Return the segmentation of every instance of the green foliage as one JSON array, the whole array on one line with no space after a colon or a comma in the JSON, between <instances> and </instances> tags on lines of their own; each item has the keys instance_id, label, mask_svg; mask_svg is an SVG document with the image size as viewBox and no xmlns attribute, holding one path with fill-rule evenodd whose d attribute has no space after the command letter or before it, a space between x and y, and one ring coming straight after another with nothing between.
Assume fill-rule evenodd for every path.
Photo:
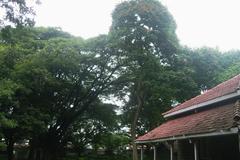
<instances>
[{"instance_id":1,"label":"green foliage","mask_svg":"<svg viewBox=\"0 0 240 160\"><path fill-rule=\"evenodd\" d=\"M4 113L0 113L0 127L3 128L15 128L17 126L17 122L13 120L7 119L4 115Z\"/></svg>"},{"instance_id":2,"label":"green foliage","mask_svg":"<svg viewBox=\"0 0 240 160\"><path fill-rule=\"evenodd\" d=\"M238 50L234 51L229 51L223 54L220 59L222 65L224 69L223 70L223 71L218 74L217 79L217 80L219 83L227 80L239 74L240 74L240 68L239 70L240 64L240 51L236 51Z\"/></svg>"},{"instance_id":3,"label":"green foliage","mask_svg":"<svg viewBox=\"0 0 240 160\"><path fill-rule=\"evenodd\" d=\"M32 108L28 106L19 104L21 103L22 95L19 91L24 89L24 85L20 83L18 78L15 73L17 69L16 66L23 61L26 57L32 55L30 54L35 54L36 49L32 48L31 44L38 44L37 40L31 35L34 35L34 31L29 28L24 28L20 29L20 28L13 29L9 28L4 28L6 29L1 30L1 41L0 62L1 69L0 72L1 73L0 80L0 98L1 102L0 106L1 106L0 112L4 112L4 116L8 121L10 127L4 127L5 129L3 131L6 135L13 136L13 131L16 139L27 137L29 134L34 132L37 133L43 129L42 121L44 119L41 113L38 108Z\"/></svg>"},{"instance_id":4,"label":"green foliage","mask_svg":"<svg viewBox=\"0 0 240 160\"><path fill-rule=\"evenodd\" d=\"M148 54L148 56L154 55L160 57L162 63L170 63L169 61L171 56L176 53L177 42L177 38L175 33L176 25L171 15L165 7L161 5L161 3L155 0L134 0L124 2L118 5L114 11L112 16L113 20L110 32L110 36L117 47L121 49L120 52L124 52L121 54L125 54L133 61L138 61L140 64Z\"/></svg>"},{"instance_id":5,"label":"green foliage","mask_svg":"<svg viewBox=\"0 0 240 160\"><path fill-rule=\"evenodd\" d=\"M184 57L184 65L193 71L190 75L192 79L193 79L197 86L198 94L201 90L205 90L211 88L217 84L217 75L221 72L223 68L220 59L222 55L222 53L216 49L208 48L203 47L205 48L194 49L184 48L182 50Z\"/></svg>"},{"instance_id":6,"label":"green foliage","mask_svg":"<svg viewBox=\"0 0 240 160\"><path fill-rule=\"evenodd\" d=\"M117 107L109 104L104 104L98 103L100 104L95 104L94 108L90 108L80 119L73 124L71 139L73 145L76 152L81 155L89 146L89 145L94 146L96 150L97 149L104 144L102 144L103 137L105 137L111 133L111 132L116 131L118 127L117 122L118 119L114 110Z\"/></svg>"},{"instance_id":7,"label":"green foliage","mask_svg":"<svg viewBox=\"0 0 240 160\"><path fill-rule=\"evenodd\" d=\"M221 55L223 56L219 57L219 58L224 69L225 69L236 63L240 61L240 51L238 50L231 50L233 51L228 51Z\"/></svg>"},{"instance_id":8,"label":"green foliage","mask_svg":"<svg viewBox=\"0 0 240 160\"><path fill-rule=\"evenodd\" d=\"M114 153L121 154L123 154L125 152L125 148L130 142L130 138L127 136L123 134L117 134L111 133L109 134L110 133L106 134L102 136L101 135L100 146L103 147L105 150L106 148L106 154L110 156L110 155L114 155Z\"/></svg>"},{"instance_id":9,"label":"green foliage","mask_svg":"<svg viewBox=\"0 0 240 160\"><path fill-rule=\"evenodd\" d=\"M34 10L33 10L32 6L29 6L25 0L0 0L1 15L0 24L11 23L17 26L21 26L30 25L30 26L34 25L34 22L33 17L35 14ZM36 1L34 0L35 3L39 3L39 1L37 0Z\"/></svg>"},{"instance_id":10,"label":"green foliage","mask_svg":"<svg viewBox=\"0 0 240 160\"><path fill-rule=\"evenodd\" d=\"M235 76L240 74L240 62L236 62L238 63L234 63L228 67L228 68L218 75L218 77L217 77L219 82L223 82Z\"/></svg>"},{"instance_id":11,"label":"green foliage","mask_svg":"<svg viewBox=\"0 0 240 160\"><path fill-rule=\"evenodd\" d=\"M116 113L114 111L116 106L104 104L100 101L100 96L108 93L108 88L117 78L116 72L121 66L116 56L113 56L112 52L106 45L107 37L103 36L85 42L80 38L76 38L60 30L52 28L47 29L41 28L26 28L18 29L6 28L2 33L2 49L0 55L0 64L2 67L0 71L4 76L0 77L0 82L2 83L0 95L1 100L1 112L7 113L6 117L17 122L17 127L3 131L5 138L11 140L18 141L25 138L29 138L36 143L31 147L40 146L51 156L65 146L70 139L70 135L77 132L82 129L88 129L89 126L97 126L92 130L86 130L90 136L89 138L87 134L83 135L92 141L96 139L97 135L108 130L112 130L115 126ZM75 123L78 128L74 127Z\"/></svg>"},{"instance_id":12,"label":"green foliage","mask_svg":"<svg viewBox=\"0 0 240 160\"><path fill-rule=\"evenodd\" d=\"M12 98L12 97L19 86L14 82L8 79L4 79L0 80L0 99L3 100L11 100Z\"/></svg>"},{"instance_id":13,"label":"green foliage","mask_svg":"<svg viewBox=\"0 0 240 160\"><path fill-rule=\"evenodd\" d=\"M84 160L131 160L130 156L125 154L124 156L124 154L120 155L111 156L103 155L92 155L85 158Z\"/></svg>"},{"instance_id":14,"label":"green foliage","mask_svg":"<svg viewBox=\"0 0 240 160\"><path fill-rule=\"evenodd\" d=\"M7 145L2 142L0 142L0 151L5 151L7 146Z\"/></svg>"},{"instance_id":15,"label":"green foliage","mask_svg":"<svg viewBox=\"0 0 240 160\"><path fill-rule=\"evenodd\" d=\"M110 155L112 156L104 155L89 155L82 157L74 156L70 156L69 158L69 156L62 159L63 160L131 160L131 159L130 155L129 155L125 153L126 154L116 155Z\"/></svg>"},{"instance_id":16,"label":"green foliage","mask_svg":"<svg viewBox=\"0 0 240 160\"><path fill-rule=\"evenodd\" d=\"M193 80L196 83L198 92L202 91L203 90L209 89L224 81L225 81L236 75L240 73L239 69L240 53L239 51L235 51L221 52L216 49L202 47L204 48L195 49L183 48L181 52L182 52L183 58L183 66L187 68L191 71L189 75Z\"/></svg>"}]
</instances>

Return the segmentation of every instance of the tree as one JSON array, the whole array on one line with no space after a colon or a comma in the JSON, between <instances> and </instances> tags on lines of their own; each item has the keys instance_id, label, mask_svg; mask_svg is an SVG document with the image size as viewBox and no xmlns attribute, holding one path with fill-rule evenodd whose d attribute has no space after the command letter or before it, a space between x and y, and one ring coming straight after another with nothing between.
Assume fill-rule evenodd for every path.
<instances>
[{"instance_id":1,"label":"tree","mask_svg":"<svg viewBox=\"0 0 240 160\"><path fill-rule=\"evenodd\" d=\"M146 104L146 99L148 99L152 96L147 95L160 83L154 83L159 80L164 83L157 87L164 89L158 92L159 93L165 89L163 86L169 82L168 78L171 73L171 67L175 60L178 46L178 41L175 33L176 25L173 18L165 7L161 5L161 3L155 0L134 0L120 3L114 11L112 16L113 20L112 26L110 32L110 37L113 42L113 47L118 49L117 50L123 59L126 59L127 63L125 72L121 78L123 82L127 82L124 87L119 87L125 90L121 93L130 93L129 99L130 98L127 109L132 110L131 123L130 127L132 140L133 152L133 159L137 160L137 148L134 142L137 134L136 130L140 114ZM157 95L159 101L167 99L168 101L172 95L168 96L166 92L166 94Z\"/></svg>"},{"instance_id":2,"label":"tree","mask_svg":"<svg viewBox=\"0 0 240 160\"><path fill-rule=\"evenodd\" d=\"M221 64L223 67L225 69L236 63L240 61L240 51L238 50L231 50L233 51L228 51L223 53L219 59L220 59Z\"/></svg>"},{"instance_id":3,"label":"tree","mask_svg":"<svg viewBox=\"0 0 240 160\"><path fill-rule=\"evenodd\" d=\"M185 58L186 64L189 68L191 68L193 72L191 76L194 81L196 82L199 92L202 91L206 90L213 87L218 84L217 80L217 76L223 69L222 65L220 60L223 54L219 51L216 49L209 48L203 47L204 48L194 49L184 48L183 51L186 56Z\"/></svg>"},{"instance_id":4,"label":"tree","mask_svg":"<svg viewBox=\"0 0 240 160\"><path fill-rule=\"evenodd\" d=\"M223 82L239 74L240 74L240 62L235 62L237 63L234 63L224 70L223 72L219 73L217 78L218 82Z\"/></svg>"},{"instance_id":5,"label":"tree","mask_svg":"<svg viewBox=\"0 0 240 160\"><path fill-rule=\"evenodd\" d=\"M7 145L8 155L8 159L11 160L13 159L13 147L14 143L18 141L29 137L29 136L37 134L44 130L45 125L43 125L43 121L47 119L46 115L39 111L39 109L35 107L31 107L23 105L20 105L21 97L18 97L20 93L18 91L22 89L23 86L19 83L19 79L14 75L15 70L15 66L22 61L25 57L30 55L35 54L37 49L40 49L43 44L38 36L41 36L42 33L37 29L23 28L18 28L14 29L10 28L6 28L1 31L1 38L0 61L1 70L0 71L1 74L0 79L0 107L0 111L2 114L2 122L11 122L10 127L5 125L1 125L1 130L4 135L5 140Z\"/></svg>"},{"instance_id":6,"label":"tree","mask_svg":"<svg viewBox=\"0 0 240 160\"><path fill-rule=\"evenodd\" d=\"M17 88L19 87L19 85L10 79L10 74L12 70L12 66L11 66L16 60L16 58L19 58L18 54L10 52L13 51L10 47L1 46L0 59L0 63L1 69L0 74L1 72L0 81L0 102L1 126L1 132L4 136L5 142L7 146L8 159L11 160L13 159L13 146L15 142L16 138L16 136L12 134L18 125L16 121L13 117L14 109L15 109L16 101L13 97Z\"/></svg>"},{"instance_id":7,"label":"tree","mask_svg":"<svg viewBox=\"0 0 240 160\"><path fill-rule=\"evenodd\" d=\"M100 102L99 101L94 108L89 108L73 125L70 132L70 137L71 135L70 142L73 142L72 143L75 150L79 155L83 155L85 150L90 146L94 148L96 151L101 145L102 147L102 137L105 137L110 134L117 130L118 130L118 118L115 111L116 107L116 106L109 104L105 104Z\"/></svg>"},{"instance_id":8,"label":"tree","mask_svg":"<svg viewBox=\"0 0 240 160\"><path fill-rule=\"evenodd\" d=\"M225 81L239 74L240 74L240 68L239 70L240 62L240 52L237 50L233 51L229 51L224 53L220 58L220 62L223 68L224 68L222 72L219 72L218 76L217 74L217 79L218 83L224 82Z\"/></svg>"},{"instance_id":9,"label":"tree","mask_svg":"<svg viewBox=\"0 0 240 160\"><path fill-rule=\"evenodd\" d=\"M0 0L0 4L1 12L2 15L0 21L0 26L2 26L12 24L18 26L24 26L28 25L32 26L34 25L34 21L33 17L35 14L34 9L33 11L33 6L29 5L30 2L28 2L24 0ZM40 3L38 0L34 1L36 4Z\"/></svg>"},{"instance_id":10,"label":"tree","mask_svg":"<svg viewBox=\"0 0 240 160\"><path fill-rule=\"evenodd\" d=\"M4 108L12 110L11 112L5 111L2 112L11 113L9 117L16 120L20 127L21 131L28 129L27 135L30 140L31 147L29 157L31 159L38 158L46 160L57 158L57 152L61 152L68 140L69 131L74 123L89 110L96 107L99 102L100 95L108 94L108 89L118 77L117 73L121 68L122 60L119 60L119 56L113 50L108 47L108 41L107 36L103 36L85 41L80 38L76 38L63 32L52 29L41 29L19 28L13 29L9 28L2 35L2 40L5 50L1 52L1 58L0 66L2 63L1 73L8 73L0 80L4 80L8 75L8 79L18 87L12 86L11 92L13 99L9 101L14 104L5 105ZM16 130L11 130L12 135L19 135ZM37 127L37 132L32 132Z\"/></svg>"},{"instance_id":11,"label":"tree","mask_svg":"<svg viewBox=\"0 0 240 160\"><path fill-rule=\"evenodd\" d=\"M109 133L102 135L100 141L100 146L106 149L106 154L110 157L112 158L114 154L114 152L116 153L117 151L117 155L121 156L125 156L123 155L126 154L126 151L124 147L126 147L129 143L129 137L127 135L120 133Z\"/></svg>"}]
</instances>

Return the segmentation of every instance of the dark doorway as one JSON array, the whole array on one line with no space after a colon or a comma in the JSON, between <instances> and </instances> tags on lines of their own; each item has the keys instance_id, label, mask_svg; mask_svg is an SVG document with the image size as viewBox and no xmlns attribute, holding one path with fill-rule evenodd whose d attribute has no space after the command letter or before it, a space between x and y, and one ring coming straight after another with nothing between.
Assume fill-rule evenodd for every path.
<instances>
[{"instance_id":1,"label":"dark doorway","mask_svg":"<svg viewBox=\"0 0 240 160\"><path fill-rule=\"evenodd\" d=\"M236 135L232 135L230 136L226 136L212 137L204 138L199 140L199 160L238 160L240 159L239 154L238 136Z\"/></svg>"}]
</instances>

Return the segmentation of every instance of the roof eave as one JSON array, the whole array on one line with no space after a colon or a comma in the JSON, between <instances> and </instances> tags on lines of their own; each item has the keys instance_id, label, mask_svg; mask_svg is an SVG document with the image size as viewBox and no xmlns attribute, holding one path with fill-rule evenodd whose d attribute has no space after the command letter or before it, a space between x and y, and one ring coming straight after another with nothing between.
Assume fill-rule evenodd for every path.
<instances>
[{"instance_id":1,"label":"roof eave","mask_svg":"<svg viewBox=\"0 0 240 160\"><path fill-rule=\"evenodd\" d=\"M191 106L187 108L181 109L164 115L163 114L164 118L168 118L174 116L187 112L192 111L196 109L202 108L210 105L224 101L240 96L240 90L238 89L237 91L230 94L219 97L205 102Z\"/></svg>"},{"instance_id":2,"label":"roof eave","mask_svg":"<svg viewBox=\"0 0 240 160\"><path fill-rule=\"evenodd\" d=\"M170 141L179 140L187 139L200 138L206 137L219 136L229 135L238 134L239 130L238 127L233 127L235 128L232 128L228 130L222 130L214 132L207 133L203 133L191 135L186 135L176 136L165 138L156 139L152 140L136 140L135 143L139 144L154 143Z\"/></svg>"}]
</instances>

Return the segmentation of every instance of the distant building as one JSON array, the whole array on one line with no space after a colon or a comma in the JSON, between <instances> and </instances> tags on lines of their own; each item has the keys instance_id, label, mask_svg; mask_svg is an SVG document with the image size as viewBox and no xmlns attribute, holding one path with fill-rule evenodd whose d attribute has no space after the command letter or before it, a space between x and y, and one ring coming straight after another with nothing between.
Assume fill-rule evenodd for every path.
<instances>
[{"instance_id":1,"label":"distant building","mask_svg":"<svg viewBox=\"0 0 240 160\"><path fill-rule=\"evenodd\" d=\"M240 74L227 81L222 83L198 96L191 99L177 106L163 114L167 121L158 127L149 132L144 135L137 138L136 143L140 145L148 144L154 146L153 154L154 160L161 160L161 151L157 148L161 144L165 144L169 150L169 159L172 160L240 160ZM143 149L140 154L143 155Z\"/></svg>"}]
</instances>

